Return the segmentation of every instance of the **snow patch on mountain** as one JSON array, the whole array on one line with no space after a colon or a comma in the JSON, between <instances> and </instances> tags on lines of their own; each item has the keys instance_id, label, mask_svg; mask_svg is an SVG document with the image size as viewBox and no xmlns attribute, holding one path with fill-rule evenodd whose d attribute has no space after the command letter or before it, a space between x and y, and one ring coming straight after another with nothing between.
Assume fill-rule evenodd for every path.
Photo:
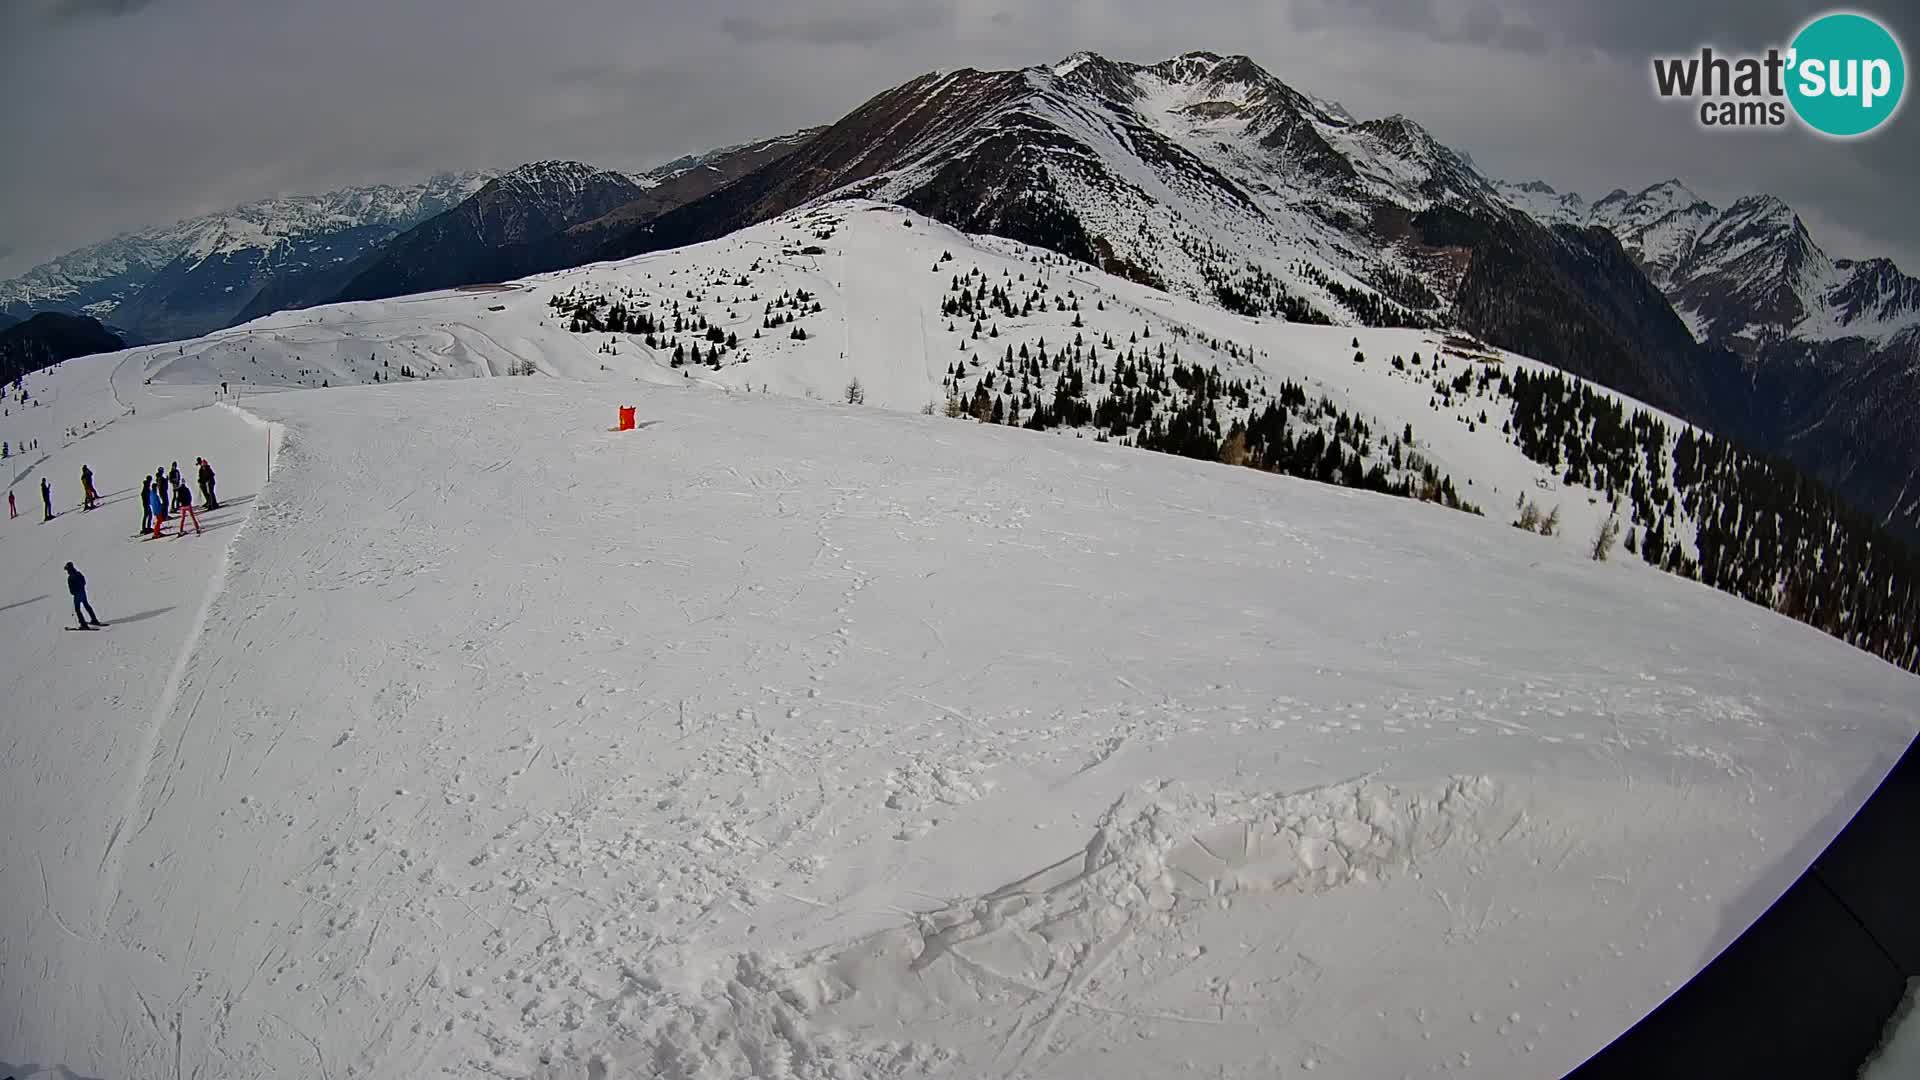
<instances>
[{"instance_id":1,"label":"snow patch on mountain","mask_svg":"<svg viewBox=\"0 0 1920 1080\"><path fill-rule=\"evenodd\" d=\"M1494 186L1502 198L1510 205L1524 212L1543 224L1565 224L1584 225L1590 222L1592 212L1585 199L1575 192L1560 192L1543 181L1512 182L1496 180Z\"/></svg>"}]
</instances>

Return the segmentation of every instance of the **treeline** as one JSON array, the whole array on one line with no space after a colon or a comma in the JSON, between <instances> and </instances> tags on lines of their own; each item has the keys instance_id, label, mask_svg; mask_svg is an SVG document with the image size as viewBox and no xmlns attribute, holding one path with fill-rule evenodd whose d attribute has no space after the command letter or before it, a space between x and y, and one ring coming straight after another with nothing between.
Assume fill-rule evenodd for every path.
<instances>
[{"instance_id":1,"label":"treeline","mask_svg":"<svg viewBox=\"0 0 1920 1080\"><path fill-rule=\"evenodd\" d=\"M1628 411L1620 400L1560 373L1517 373L1502 380L1513 401L1511 433L1528 458L1561 472L1565 482L1586 484L1622 500L1629 509L1626 547L1648 563L1771 608L1912 671L1920 671L1920 562L1901 542L1789 464L1683 428L1675 438L1667 423L1644 410Z\"/></svg>"},{"instance_id":2,"label":"treeline","mask_svg":"<svg viewBox=\"0 0 1920 1080\"><path fill-rule=\"evenodd\" d=\"M1073 328L1083 327L1076 296L1018 295L972 271L954 277L942 305L950 333L963 334L962 355L943 376L947 415L1041 431L1067 428L1092 432L1096 439L1185 457L1229 463L1334 484L1431 501L1477 514L1481 511L1461 497L1452 480L1414 449L1412 428L1378 436L1363 417L1343 411L1325 396L1310 400L1303 386L1289 380L1276 389L1257 379L1231 378L1216 365L1187 361L1164 341L1154 342L1150 324L1117 342L1111 333L1093 337L1076 329L1071 340L1051 347L1046 339L999 346L1000 357L987 361L1000 335L997 319L1053 310L1074 313ZM1250 358L1252 351L1228 342L1202 339L1199 344L1220 354Z\"/></svg>"}]
</instances>

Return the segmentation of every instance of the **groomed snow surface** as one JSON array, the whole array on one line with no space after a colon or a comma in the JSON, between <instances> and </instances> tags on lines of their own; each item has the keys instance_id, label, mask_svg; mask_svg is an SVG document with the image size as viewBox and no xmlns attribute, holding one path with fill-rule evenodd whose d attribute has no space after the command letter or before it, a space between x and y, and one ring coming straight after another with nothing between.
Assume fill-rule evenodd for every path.
<instances>
[{"instance_id":1,"label":"groomed snow surface","mask_svg":"<svg viewBox=\"0 0 1920 1080\"><path fill-rule=\"evenodd\" d=\"M1600 564L1487 517L1056 435L676 382L503 378L255 394L238 413L203 388L145 383L138 353L78 360L29 380L43 453L17 486L23 518L4 522L0 583L0 1068L21 1075L254 1077L1559 1076L1629 1026L1742 931L1830 840L1915 735L1912 677L1795 622L1631 562ZM201 537L138 542L128 485L160 463L208 456L225 499ZM64 633L66 560L86 571L106 632ZM83 463L109 498L100 512L72 511ZM38 476L52 476L62 516L38 522ZM640 431L608 431L620 404L639 406Z\"/></svg>"}]
</instances>

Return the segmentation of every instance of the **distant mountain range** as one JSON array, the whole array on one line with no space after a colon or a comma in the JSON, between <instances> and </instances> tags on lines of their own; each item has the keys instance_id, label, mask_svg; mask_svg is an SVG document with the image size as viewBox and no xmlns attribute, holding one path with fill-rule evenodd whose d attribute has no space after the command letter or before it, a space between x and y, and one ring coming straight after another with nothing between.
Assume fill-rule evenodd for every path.
<instances>
[{"instance_id":1,"label":"distant mountain range","mask_svg":"<svg viewBox=\"0 0 1920 1080\"><path fill-rule=\"evenodd\" d=\"M498 175L480 172L441 174L420 185L352 188L320 195L276 198L126 235L75 251L0 284L0 311L17 320L43 310L92 315L120 327L137 343L188 338L276 311L347 299L380 297L505 279L585 261L611 237L783 156L810 134L805 132L686 157L636 176L574 162L538 162Z\"/></svg>"},{"instance_id":2,"label":"distant mountain range","mask_svg":"<svg viewBox=\"0 0 1920 1080\"><path fill-rule=\"evenodd\" d=\"M20 318L43 309L90 315L123 328L134 340L153 341L195 336L228 324L252 306L256 297L279 282L359 259L413 225L461 203L488 178L480 173L447 173L417 185L357 187L325 194L279 197L125 235L69 253L0 285L0 310Z\"/></svg>"},{"instance_id":3,"label":"distant mountain range","mask_svg":"<svg viewBox=\"0 0 1920 1080\"><path fill-rule=\"evenodd\" d=\"M373 299L514 278L589 261L611 237L724 186L743 175L779 159L807 140L806 132L682 159L640 176L629 176L575 162L548 161L526 165L490 182L462 204L411 229L356 266L343 285L324 300Z\"/></svg>"},{"instance_id":4,"label":"distant mountain range","mask_svg":"<svg viewBox=\"0 0 1920 1080\"><path fill-rule=\"evenodd\" d=\"M1786 204L1761 194L1718 208L1676 180L1591 201L1544 185L1493 179L1403 115L1367 120L1279 80L1246 57L1195 52L1146 66L1084 53L1023 71L937 71L883 92L830 126L690 158L636 177L573 162L540 162L501 176L446 176L423 189L362 189L313 198L310 204L358 211L247 213L248 208L122 238L75 253L0 287L0 309L17 314L44 307L92 312L142 338L188 335L283 308L456 287L705 241L827 197L861 196L901 204L963 229L1032 243L1160 288L1256 316L1368 326L1457 326L1798 462L1878 520L1920 538L1920 433L1909 419L1920 406L1920 283L1886 260L1832 260Z\"/></svg>"}]
</instances>

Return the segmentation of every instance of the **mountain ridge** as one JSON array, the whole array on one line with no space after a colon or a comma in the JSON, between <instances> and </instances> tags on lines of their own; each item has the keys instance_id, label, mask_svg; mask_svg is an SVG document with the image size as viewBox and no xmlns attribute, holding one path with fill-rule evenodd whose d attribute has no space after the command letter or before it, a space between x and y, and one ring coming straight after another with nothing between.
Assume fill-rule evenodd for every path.
<instances>
[{"instance_id":1,"label":"mountain ridge","mask_svg":"<svg viewBox=\"0 0 1920 1080\"><path fill-rule=\"evenodd\" d=\"M311 195L277 196L116 236L62 255L0 284L0 309L21 316L44 309L103 317L145 340L192 336L227 324L267 282L300 270L355 257L418 220L455 204L486 178L487 173L441 173L413 185L374 184Z\"/></svg>"}]
</instances>

